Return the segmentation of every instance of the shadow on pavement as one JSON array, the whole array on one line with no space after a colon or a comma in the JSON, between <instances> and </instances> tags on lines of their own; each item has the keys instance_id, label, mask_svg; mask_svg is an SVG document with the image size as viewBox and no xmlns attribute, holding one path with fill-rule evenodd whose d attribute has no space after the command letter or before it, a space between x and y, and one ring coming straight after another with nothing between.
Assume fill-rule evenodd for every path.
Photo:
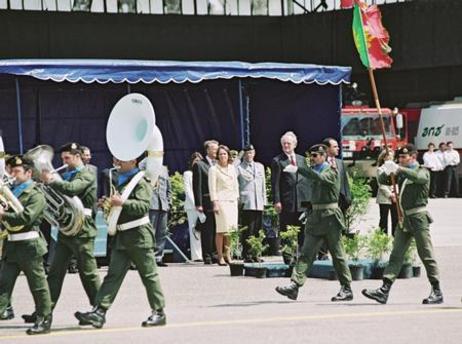
<instances>
[{"instance_id":1,"label":"shadow on pavement","mask_svg":"<svg viewBox=\"0 0 462 344\"><path fill-rule=\"evenodd\" d=\"M212 308L227 307L246 307L262 305L269 304L294 304L294 301L293 301L287 300L289 301L262 301L246 302L230 304L224 304L214 305L208 306ZM302 302L298 301L297 303L305 303L307 302Z\"/></svg>"}]
</instances>

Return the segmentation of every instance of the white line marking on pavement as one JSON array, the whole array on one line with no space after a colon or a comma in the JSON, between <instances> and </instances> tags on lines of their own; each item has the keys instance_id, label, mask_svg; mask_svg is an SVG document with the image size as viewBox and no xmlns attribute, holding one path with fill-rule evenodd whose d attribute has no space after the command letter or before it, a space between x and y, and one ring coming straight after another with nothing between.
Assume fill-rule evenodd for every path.
<instances>
[{"instance_id":1,"label":"white line marking on pavement","mask_svg":"<svg viewBox=\"0 0 462 344\"><path fill-rule=\"evenodd\" d=\"M462 308L449 308L445 309L430 309L424 310L402 311L365 312L361 313L339 313L320 315L290 316L282 317L260 318L241 319L235 320L211 321L205 321L180 323L170 324L156 329L158 330L163 329L167 330L171 328L182 328L208 326L235 325L266 323L286 321L302 321L319 320L343 318L383 317L400 315L401 316L426 315L424 316L452 313L462 313ZM49 334L43 336L44 338L52 336L63 336L87 334L101 334L108 333L127 332L145 330L150 328L134 327L108 328L104 329L82 328L80 329L76 327L71 330L64 330L56 329ZM24 334L19 335L12 335L0 336L0 341L4 340L19 339L39 339L35 336L31 336Z\"/></svg>"}]
</instances>

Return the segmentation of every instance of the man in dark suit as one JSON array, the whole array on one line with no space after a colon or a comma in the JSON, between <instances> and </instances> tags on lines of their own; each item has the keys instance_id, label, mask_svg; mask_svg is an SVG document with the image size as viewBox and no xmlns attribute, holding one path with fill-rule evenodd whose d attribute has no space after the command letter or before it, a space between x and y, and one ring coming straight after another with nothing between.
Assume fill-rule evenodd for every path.
<instances>
[{"instance_id":1,"label":"man in dark suit","mask_svg":"<svg viewBox=\"0 0 462 344\"><path fill-rule=\"evenodd\" d=\"M311 190L309 182L307 178L300 174L300 170L307 168L305 158L294 151L297 145L297 137L293 132L289 131L284 134L281 138L282 153L274 158L271 164L272 192L273 202L275 210L279 213L280 229L281 232L286 231L288 225L300 226L300 230L298 239L299 245L303 245L304 235L303 226L299 219L301 215L305 210L311 198ZM289 264L293 257L286 253L283 253L284 263Z\"/></svg>"},{"instance_id":2,"label":"man in dark suit","mask_svg":"<svg viewBox=\"0 0 462 344\"><path fill-rule=\"evenodd\" d=\"M193 165L193 190L196 209L201 213L205 213L206 217L204 223L199 222L196 227L197 230L201 232L201 240L202 252L204 264L212 264L212 259L214 250L215 232L215 219L209 193L208 178L208 169L215 164L218 147L218 142L214 140L208 140L204 142L204 148L206 152L206 156L203 160L198 162Z\"/></svg>"}]
</instances>

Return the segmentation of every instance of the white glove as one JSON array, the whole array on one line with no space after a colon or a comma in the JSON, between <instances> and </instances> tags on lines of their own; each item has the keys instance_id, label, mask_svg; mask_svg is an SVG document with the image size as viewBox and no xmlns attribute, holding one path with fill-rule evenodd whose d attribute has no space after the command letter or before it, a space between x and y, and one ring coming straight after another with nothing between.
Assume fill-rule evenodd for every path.
<instances>
[{"instance_id":1,"label":"white glove","mask_svg":"<svg viewBox=\"0 0 462 344\"><path fill-rule=\"evenodd\" d=\"M205 223L206 219L206 216L204 212L197 212L198 214L198 218L200 222L201 223Z\"/></svg>"},{"instance_id":2,"label":"white glove","mask_svg":"<svg viewBox=\"0 0 462 344\"><path fill-rule=\"evenodd\" d=\"M290 164L286 166L283 170L283 172L294 173L296 173L298 169L298 167Z\"/></svg>"},{"instance_id":3,"label":"white glove","mask_svg":"<svg viewBox=\"0 0 462 344\"><path fill-rule=\"evenodd\" d=\"M384 171L387 175L394 174L399 170L399 166L395 162L391 160L386 160L388 161L385 161L382 167L383 167Z\"/></svg>"}]
</instances>

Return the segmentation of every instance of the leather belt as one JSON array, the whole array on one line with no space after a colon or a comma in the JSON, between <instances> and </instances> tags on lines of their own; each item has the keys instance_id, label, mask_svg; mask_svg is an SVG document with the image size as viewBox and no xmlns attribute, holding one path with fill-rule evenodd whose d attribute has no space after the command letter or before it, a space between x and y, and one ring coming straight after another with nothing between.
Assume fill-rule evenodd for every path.
<instances>
[{"instance_id":1,"label":"leather belt","mask_svg":"<svg viewBox=\"0 0 462 344\"><path fill-rule=\"evenodd\" d=\"M406 216L412 215L423 212L427 211L426 207L424 205L423 207L419 207L410 209L404 211Z\"/></svg>"},{"instance_id":2,"label":"leather belt","mask_svg":"<svg viewBox=\"0 0 462 344\"><path fill-rule=\"evenodd\" d=\"M17 241L30 240L34 239L39 238L39 233L36 231L31 231L27 232L14 234L8 234L8 241Z\"/></svg>"},{"instance_id":3,"label":"leather belt","mask_svg":"<svg viewBox=\"0 0 462 344\"><path fill-rule=\"evenodd\" d=\"M315 210L335 209L338 208L338 203L329 203L325 204L312 204L312 209Z\"/></svg>"},{"instance_id":4,"label":"leather belt","mask_svg":"<svg viewBox=\"0 0 462 344\"><path fill-rule=\"evenodd\" d=\"M138 227L142 225L149 224L150 222L149 216L145 216L145 217L135 220L118 225L117 226L117 230L119 231L123 231Z\"/></svg>"}]
</instances>

